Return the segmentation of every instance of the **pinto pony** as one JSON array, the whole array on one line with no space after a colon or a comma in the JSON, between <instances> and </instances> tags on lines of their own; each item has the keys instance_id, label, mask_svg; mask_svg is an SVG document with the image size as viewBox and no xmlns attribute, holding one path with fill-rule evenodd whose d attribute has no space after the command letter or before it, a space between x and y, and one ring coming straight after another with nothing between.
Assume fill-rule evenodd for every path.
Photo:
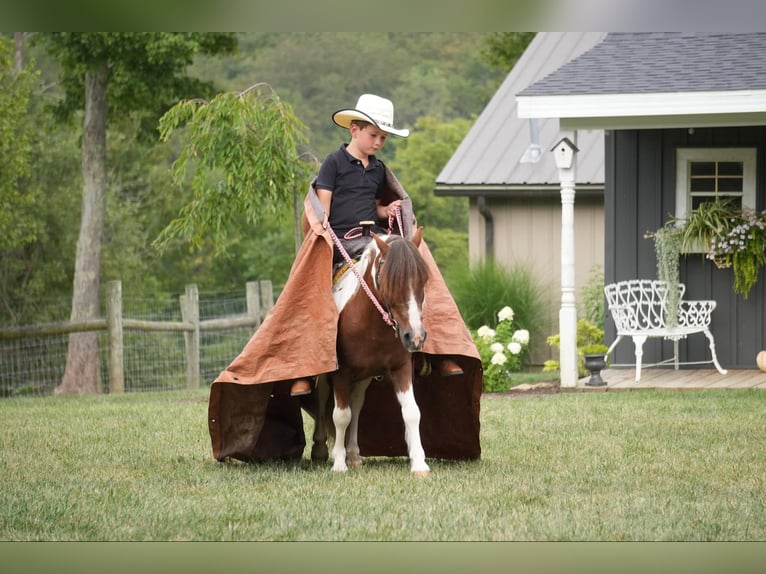
<instances>
[{"instance_id":1,"label":"pinto pony","mask_svg":"<svg viewBox=\"0 0 766 574\"><path fill-rule=\"evenodd\" d=\"M426 475L430 472L420 438L420 411L414 397L413 384L412 353L422 350L426 337L422 319L422 309L428 277L428 267L418 250L422 235L422 228L418 228L411 241L396 235L380 236L372 233L373 238L355 267L366 285L361 285L355 273L346 272L332 289L339 313L337 343L338 370L327 375L327 382L320 380L317 391L319 403L313 437L312 460L327 460L327 422L330 387L334 397L332 412L335 439L332 451L333 471L340 472L362 465L357 437L359 419L367 388L375 377L387 376L391 381L400 405L405 428L405 437L413 475Z\"/></svg>"}]
</instances>

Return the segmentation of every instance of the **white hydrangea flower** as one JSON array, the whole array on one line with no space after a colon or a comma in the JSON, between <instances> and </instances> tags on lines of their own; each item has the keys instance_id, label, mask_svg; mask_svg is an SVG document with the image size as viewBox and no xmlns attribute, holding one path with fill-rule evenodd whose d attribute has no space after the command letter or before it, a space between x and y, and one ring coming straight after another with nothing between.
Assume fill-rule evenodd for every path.
<instances>
[{"instance_id":1,"label":"white hydrangea flower","mask_svg":"<svg viewBox=\"0 0 766 574\"><path fill-rule=\"evenodd\" d=\"M521 344L519 342L515 341L510 341L512 342L508 343L507 348L513 355L517 355L521 352L522 348Z\"/></svg>"},{"instance_id":2,"label":"white hydrangea flower","mask_svg":"<svg viewBox=\"0 0 766 574\"><path fill-rule=\"evenodd\" d=\"M502 353L504 349L503 344L498 342L494 342L490 347L490 350L494 353Z\"/></svg>"},{"instance_id":3,"label":"white hydrangea flower","mask_svg":"<svg viewBox=\"0 0 766 574\"><path fill-rule=\"evenodd\" d=\"M502 352L498 352L493 355L491 359L491 364L496 365L502 365L506 363L507 359L507 357Z\"/></svg>"},{"instance_id":4,"label":"white hydrangea flower","mask_svg":"<svg viewBox=\"0 0 766 574\"><path fill-rule=\"evenodd\" d=\"M510 306L504 306L498 313L498 320L501 321L505 320L512 321L514 316L514 312Z\"/></svg>"},{"instance_id":5,"label":"white hydrangea flower","mask_svg":"<svg viewBox=\"0 0 766 574\"><path fill-rule=\"evenodd\" d=\"M495 331L487 326L483 324L477 331L477 335L482 338L487 339L492 339L495 335Z\"/></svg>"},{"instance_id":6,"label":"white hydrangea flower","mask_svg":"<svg viewBox=\"0 0 766 574\"><path fill-rule=\"evenodd\" d=\"M525 329L521 329L514 332L512 336L512 341L515 341L523 345L527 345L529 342L529 331Z\"/></svg>"}]
</instances>

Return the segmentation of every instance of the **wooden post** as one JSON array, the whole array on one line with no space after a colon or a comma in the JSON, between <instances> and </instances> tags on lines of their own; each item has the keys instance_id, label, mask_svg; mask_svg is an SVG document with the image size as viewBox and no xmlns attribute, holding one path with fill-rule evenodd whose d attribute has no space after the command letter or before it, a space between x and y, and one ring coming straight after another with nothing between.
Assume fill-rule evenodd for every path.
<instances>
[{"instance_id":1,"label":"wooden post","mask_svg":"<svg viewBox=\"0 0 766 574\"><path fill-rule=\"evenodd\" d=\"M124 393L124 361L121 282L119 280L107 282L107 322L108 344L108 381L110 393Z\"/></svg>"},{"instance_id":2,"label":"wooden post","mask_svg":"<svg viewBox=\"0 0 766 574\"><path fill-rule=\"evenodd\" d=\"M260 283L261 303L262 311L262 320L266 316L274 305L273 292L272 284L270 280L261 280Z\"/></svg>"},{"instance_id":3,"label":"wooden post","mask_svg":"<svg viewBox=\"0 0 766 574\"><path fill-rule=\"evenodd\" d=\"M192 389L197 389L200 385L200 331L199 308L199 294L197 284L190 284L186 286L185 294L181 299L181 306L182 318L184 322L193 324L193 330L184 332L187 366L187 388Z\"/></svg>"},{"instance_id":4,"label":"wooden post","mask_svg":"<svg viewBox=\"0 0 766 574\"><path fill-rule=\"evenodd\" d=\"M255 332L262 321L261 316L261 310L259 288L258 282L251 281L246 283L246 291L247 313L248 316L257 321L253 326L251 330L251 334Z\"/></svg>"}]
</instances>

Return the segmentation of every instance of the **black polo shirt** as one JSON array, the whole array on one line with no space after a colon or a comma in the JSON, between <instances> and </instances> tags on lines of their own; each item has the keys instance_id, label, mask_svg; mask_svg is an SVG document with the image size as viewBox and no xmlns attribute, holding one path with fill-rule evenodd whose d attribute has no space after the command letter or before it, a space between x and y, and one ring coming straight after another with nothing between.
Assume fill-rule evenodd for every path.
<instances>
[{"instance_id":1,"label":"black polo shirt","mask_svg":"<svg viewBox=\"0 0 766 574\"><path fill-rule=\"evenodd\" d=\"M369 156L368 168L364 168L363 163L345 150L348 144L344 142L338 150L327 155L320 168L315 186L332 192L329 222L331 227L339 236L358 226L360 221L368 220L377 222L378 218L375 200L380 198L385 185L385 167L375 156Z\"/></svg>"}]
</instances>

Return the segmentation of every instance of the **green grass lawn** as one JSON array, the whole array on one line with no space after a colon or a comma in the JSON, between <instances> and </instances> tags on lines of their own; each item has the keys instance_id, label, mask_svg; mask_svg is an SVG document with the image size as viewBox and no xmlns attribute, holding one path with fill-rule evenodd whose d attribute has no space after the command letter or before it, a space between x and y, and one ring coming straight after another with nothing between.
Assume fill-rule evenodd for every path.
<instances>
[{"instance_id":1,"label":"green grass lawn","mask_svg":"<svg viewBox=\"0 0 766 574\"><path fill-rule=\"evenodd\" d=\"M567 393L521 398L485 395L482 400L482 460L471 462L430 461L432 476L421 480L410 476L406 458L372 458L361 468L342 475L332 473L329 465L312 465L305 456L300 462L259 464L219 463L212 458L206 424L207 390L117 395L7 399L0 401L0 540L171 541L175 540L340 541L750 541L766 539L766 392L750 391Z\"/></svg>"}]
</instances>

